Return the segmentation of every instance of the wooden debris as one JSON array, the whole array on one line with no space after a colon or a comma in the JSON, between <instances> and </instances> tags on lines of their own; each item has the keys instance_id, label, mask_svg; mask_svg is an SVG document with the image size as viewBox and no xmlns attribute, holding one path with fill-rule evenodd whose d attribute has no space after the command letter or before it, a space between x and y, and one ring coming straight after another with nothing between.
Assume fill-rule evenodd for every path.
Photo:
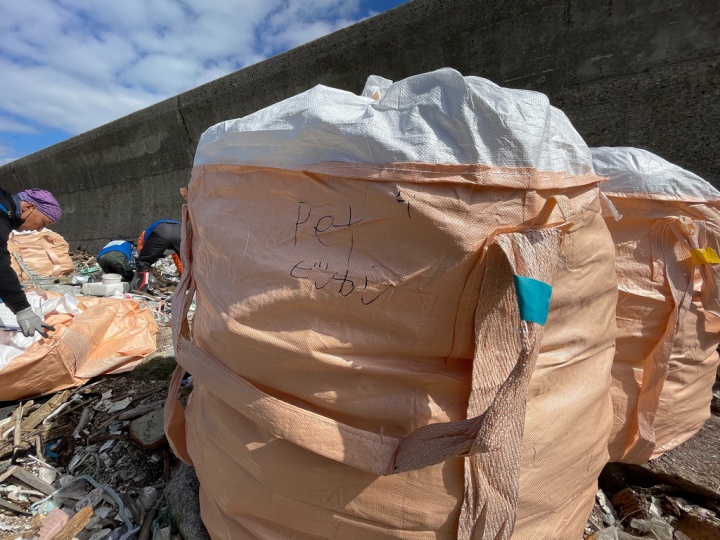
<instances>
[{"instance_id":1,"label":"wooden debris","mask_svg":"<svg viewBox=\"0 0 720 540\"><path fill-rule=\"evenodd\" d=\"M89 522L93 515L94 511L92 507L85 507L72 517L59 533L52 537L52 540L71 540L81 531L82 531Z\"/></svg>"},{"instance_id":2,"label":"wooden debris","mask_svg":"<svg viewBox=\"0 0 720 540\"><path fill-rule=\"evenodd\" d=\"M27 450L31 448L34 442L35 438L38 434L45 440L51 439L67 435L73 432L73 427L69 425L65 426L54 426L50 425L46 426L42 426L24 435L21 444L21 450ZM13 444L9 442L4 444L0 444L0 459L5 459L13 454Z\"/></svg>"},{"instance_id":3,"label":"wooden debris","mask_svg":"<svg viewBox=\"0 0 720 540\"><path fill-rule=\"evenodd\" d=\"M157 515L157 508L151 508L148 512L143 522L142 527L140 531L138 536L138 540L150 540L152 529L152 524L155 519Z\"/></svg>"},{"instance_id":4,"label":"wooden debris","mask_svg":"<svg viewBox=\"0 0 720 540\"><path fill-rule=\"evenodd\" d=\"M20 466L15 465L11 465L6 471L1 474L0 475L0 483L4 481L9 477L13 475L14 471Z\"/></svg>"},{"instance_id":5,"label":"wooden debris","mask_svg":"<svg viewBox=\"0 0 720 540\"><path fill-rule=\"evenodd\" d=\"M9 422L6 422L6 425L11 424L9 428L3 432L0 433L0 441L3 441L10 436L8 435L14 434L17 421L18 412L21 412L22 402L14 411L11 416Z\"/></svg>"},{"instance_id":6,"label":"wooden debris","mask_svg":"<svg viewBox=\"0 0 720 540\"><path fill-rule=\"evenodd\" d=\"M86 406L93 406L101 399L98 397L94 397L87 400L82 400L78 402L74 405L63 411L59 416L63 416L80 408Z\"/></svg>"},{"instance_id":7,"label":"wooden debris","mask_svg":"<svg viewBox=\"0 0 720 540\"><path fill-rule=\"evenodd\" d=\"M27 530L22 533L16 533L9 535L1 537L0 536L0 540L16 540L21 539L23 538L25 533L27 533L32 532L32 528L31 530Z\"/></svg>"},{"instance_id":8,"label":"wooden debris","mask_svg":"<svg viewBox=\"0 0 720 540\"><path fill-rule=\"evenodd\" d=\"M66 402L70 395L70 391L66 390L55 395L42 405L25 419L22 423L21 430L24 432L34 429L54 411L61 405Z\"/></svg>"},{"instance_id":9,"label":"wooden debris","mask_svg":"<svg viewBox=\"0 0 720 540\"><path fill-rule=\"evenodd\" d=\"M26 402L24 406L22 402L18 405L10 419L6 419L2 424L3 426L12 423L12 426L0 435L0 441L3 440L12 433L16 439L18 431L19 433L18 424L22 422L22 417L27 410L28 412L33 405L33 400Z\"/></svg>"},{"instance_id":10,"label":"wooden debris","mask_svg":"<svg viewBox=\"0 0 720 540\"><path fill-rule=\"evenodd\" d=\"M17 448L20 444L22 432L21 426L22 424L23 410L23 405L24 404L20 403L16 411L15 416L14 436L14 440L13 445Z\"/></svg>"},{"instance_id":11,"label":"wooden debris","mask_svg":"<svg viewBox=\"0 0 720 540\"><path fill-rule=\"evenodd\" d=\"M91 406L86 406L83 411L75 429L73 433L73 438L79 438L83 430L89 421L91 416L92 410Z\"/></svg>"},{"instance_id":12,"label":"wooden debris","mask_svg":"<svg viewBox=\"0 0 720 540\"><path fill-rule=\"evenodd\" d=\"M681 518L677 525L678 529L694 540L716 540L720 538L720 520L709 516L702 516L692 513L688 513Z\"/></svg>"},{"instance_id":13,"label":"wooden debris","mask_svg":"<svg viewBox=\"0 0 720 540\"><path fill-rule=\"evenodd\" d=\"M13 460L17 457L19 452L21 451L22 433L21 427L23 414L23 406L22 401L17 408L15 418L13 447L12 452Z\"/></svg>"},{"instance_id":14,"label":"wooden debris","mask_svg":"<svg viewBox=\"0 0 720 540\"><path fill-rule=\"evenodd\" d=\"M643 507L640 500L631 488L626 488L616 494L610 501L623 519L629 516L639 519L648 519L649 515Z\"/></svg>"},{"instance_id":15,"label":"wooden debris","mask_svg":"<svg viewBox=\"0 0 720 540\"><path fill-rule=\"evenodd\" d=\"M143 405L122 413L118 416L120 420L127 420L141 416L160 408L165 404L166 400L162 399L149 404Z\"/></svg>"},{"instance_id":16,"label":"wooden debris","mask_svg":"<svg viewBox=\"0 0 720 540\"><path fill-rule=\"evenodd\" d=\"M99 435L109 426L113 423L119 420L120 413L116 413L109 418L104 422L95 428L95 431L91 434L89 438L92 439Z\"/></svg>"},{"instance_id":17,"label":"wooden debris","mask_svg":"<svg viewBox=\"0 0 720 540\"><path fill-rule=\"evenodd\" d=\"M66 402L62 404L44 419L42 422L43 425L46 425L63 411L68 408L70 403Z\"/></svg>"},{"instance_id":18,"label":"wooden debris","mask_svg":"<svg viewBox=\"0 0 720 540\"><path fill-rule=\"evenodd\" d=\"M153 389L136 394L132 392L129 392L116 397L110 401L119 401L127 397L132 397L134 402L138 402L150 396L163 391L167 391L168 387L164 384Z\"/></svg>"},{"instance_id":19,"label":"wooden debris","mask_svg":"<svg viewBox=\"0 0 720 540\"><path fill-rule=\"evenodd\" d=\"M15 415L10 415L10 416L2 420L0 420L0 430L1 430L6 426L11 423L13 422L14 416ZM0 436L2 435L2 431L1 431L0 432Z\"/></svg>"},{"instance_id":20,"label":"wooden debris","mask_svg":"<svg viewBox=\"0 0 720 540\"><path fill-rule=\"evenodd\" d=\"M718 461L717 452L720 435L720 417L712 415L705 423L702 428L697 434L681 445L658 458L640 466L643 471L655 474L663 483L676 486L683 490L697 494L709 499L720 499L720 469L717 465Z\"/></svg>"},{"instance_id":21,"label":"wooden debris","mask_svg":"<svg viewBox=\"0 0 720 540\"><path fill-rule=\"evenodd\" d=\"M7 501L0 497L0 507L13 512L24 515L32 515L31 513L26 511L19 507Z\"/></svg>"},{"instance_id":22,"label":"wooden debris","mask_svg":"<svg viewBox=\"0 0 720 540\"><path fill-rule=\"evenodd\" d=\"M13 471L12 476L21 482L47 495L51 494L55 491L54 487L31 473L20 467L18 467Z\"/></svg>"},{"instance_id":23,"label":"wooden debris","mask_svg":"<svg viewBox=\"0 0 720 540\"><path fill-rule=\"evenodd\" d=\"M45 461L44 450L44 446L42 437L38 434L35 438L35 442L36 456L40 461Z\"/></svg>"}]
</instances>

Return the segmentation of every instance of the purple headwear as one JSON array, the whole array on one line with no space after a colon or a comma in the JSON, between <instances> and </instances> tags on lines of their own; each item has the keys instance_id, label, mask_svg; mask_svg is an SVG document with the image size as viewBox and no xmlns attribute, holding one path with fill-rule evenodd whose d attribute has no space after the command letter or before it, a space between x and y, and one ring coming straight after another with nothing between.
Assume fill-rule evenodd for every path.
<instances>
[{"instance_id":1,"label":"purple headwear","mask_svg":"<svg viewBox=\"0 0 720 540\"><path fill-rule=\"evenodd\" d=\"M52 194L48 191L41 189L32 188L18 193L17 196L23 201L34 204L39 211L54 222L58 221L62 214L62 212L59 204Z\"/></svg>"}]
</instances>

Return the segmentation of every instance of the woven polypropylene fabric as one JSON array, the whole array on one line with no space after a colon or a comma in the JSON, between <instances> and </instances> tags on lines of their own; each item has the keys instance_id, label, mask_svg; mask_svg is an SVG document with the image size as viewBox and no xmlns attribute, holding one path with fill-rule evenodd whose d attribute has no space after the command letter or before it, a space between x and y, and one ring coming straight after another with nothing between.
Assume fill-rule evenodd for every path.
<instances>
[{"instance_id":1,"label":"woven polypropylene fabric","mask_svg":"<svg viewBox=\"0 0 720 540\"><path fill-rule=\"evenodd\" d=\"M493 187L483 188L430 167L431 184L408 176L365 182L314 173L226 167L198 169L190 190L189 204L194 233L192 245L193 275L198 291L192 343L273 398L367 433L400 440L422 425L466 419L476 341L474 327L483 274L482 247L497 228L497 220L520 226L546 207L546 194L522 190L506 192L502 201ZM323 537L339 529L338 537L359 538L383 534L400 538L455 537L466 484L462 458L393 476L372 476L342 462L358 444L338 431L330 438L313 441L320 451L341 461L315 455L267 431L213 395L221 380L197 378L203 387L188 408L188 449L208 499L240 527L268 526L276 515L283 515L282 528ZM568 247L556 261L565 284L555 279L553 301L530 391L541 395L529 400L525 434L514 458L520 482L516 539L536 530L582 531L586 515L572 507L573 519L553 515L552 509L571 500L584 509L591 505L596 478L606 459L606 442L611 422L608 389L614 332L614 278L611 243L599 211L596 187L568 189L570 204L579 209L567 234ZM486 379L476 385L486 408L503 380L479 366ZM277 416L272 429L311 433L313 425ZM507 477L496 464L483 472L485 478ZM242 250L220 250L215 238L221 237ZM513 523L488 525L509 535ZM320 232L331 219L340 226L324 235ZM481 352L477 362L493 362L492 357ZM377 456L367 453L365 460L369 465ZM263 478L250 483L247 473ZM550 387L562 390L543 395Z\"/></svg>"},{"instance_id":2,"label":"woven polypropylene fabric","mask_svg":"<svg viewBox=\"0 0 720 540\"><path fill-rule=\"evenodd\" d=\"M579 538L592 505L612 423L609 388L615 336L616 285L613 246L600 210L598 177L593 174L587 148L563 114L538 93L506 90L484 80L442 70L389 85L375 81L365 97L319 87L245 118L213 126L201 139L189 188L184 248L185 273L173 305L178 364L193 374L196 385L184 411L171 396L166 409L168 436L178 455L193 463L200 479L203 517L213 538L428 538ZM520 320L515 274L552 287L549 312L533 318L547 323ZM181 319L195 292L196 305L192 328Z\"/></svg>"},{"instance_id":3,"label":"woven polypropylene fabric","mask_svg":"<svg viewBox=\"0 0 720 540\"><path fill-rule=\"evenodd\" d=\"M611 461L642 463L678 446L697 432L709 416L715 375L720 359L716 351L720 333L720 313L718 309L718 286L720 275L717 264L706 264L693 256L693 250L707 250L716 254L720 248L720 192L699 177L646 151L633 148L599 148L591 150L597 172L610 178L602 188L623 218L606 220L617 250L616 266L619 284L617 352L613 366L612 395L615 421L610 441Z\"/></svg>"},{"instance_id":4,"label":"woven polypropylene fabric","mask_svg":"<svg viewBox=\"0 0 720 540\"><path fill-rule=\"evenodd\" d=\"M8 249L10 253L18 255L26 267L33 273L33 277L48 277L57 278L74 272L74 266L69 254L69 246L66 240L59 234L49 230L21 233L13 232L8 240ZM30 279L20 267L13 256L11 256L11 263L20 280L24 281Z\"/></svg>"}]
</instances>

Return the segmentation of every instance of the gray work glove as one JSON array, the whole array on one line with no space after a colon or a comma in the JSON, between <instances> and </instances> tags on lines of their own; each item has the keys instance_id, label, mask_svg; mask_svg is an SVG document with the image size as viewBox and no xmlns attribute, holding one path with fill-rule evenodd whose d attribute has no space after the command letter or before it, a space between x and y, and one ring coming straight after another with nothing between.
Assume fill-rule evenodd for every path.
<instances>
[{"instance_id":1,"label":"gray work glove","mask_svg":"<svg viewBox=\"0 0 720 540\"><path fill-rule=\"evenodd\" d=\"M36 331L42 336L48 338L49 336L45 330L45 329L55 331L53 326L45 324L41 318L29 307L22 310L16 314L16 318L24 336L29 337L33 336Z\"/></svg>"},{"instance_id":2,"label":"gray work glove","mask_svg":"<svg viewBox=\"0 0 720 540\"><path fill-rule=\"evenodd\" d=\"M144 293L148 291L149 286L149 282L150 272L138 272L136 271L130 285L130 291L139 291Z\"/></svg>"}]
</instances>

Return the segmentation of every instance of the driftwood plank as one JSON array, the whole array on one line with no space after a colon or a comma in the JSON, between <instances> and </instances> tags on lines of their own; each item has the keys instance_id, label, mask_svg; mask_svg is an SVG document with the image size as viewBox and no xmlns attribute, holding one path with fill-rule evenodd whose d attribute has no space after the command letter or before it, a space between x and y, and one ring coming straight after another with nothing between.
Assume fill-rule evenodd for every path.
<instances>
[{"instance_id":1,"label":"driftwood plank","mask_svg":"<svg viewBox=\"0 0 720 540\"><path fill-rule=\"evenodd\" d=\"M72 540L79 532L83 530L93 516L94 510L92 507L85 507L72 517L69 522L65 525L61 531L52 538L52 540Z\"/></svg>"},{"instance_id":2,"label":"driftwood plank","mask_svg":"<svg viewBox=\"0 0 720 540\"><path fill-rule=\"evenodd\" d=\"M12 475L17 468L20 468L16 465L11 465L8 469L1 474L0 475L0 483L1 483L6 479Z\"/></svg>"},{"instance_id":3,"label":"driftwood plank","mask_svg":"<svg viewBox=\"0 0 720 540\"><path fill-rule=\"evenodd\" d=\"M32 413L22 422L21 429L24 432L34 429L47 417L62 404L67 401L71 393L71 392L67 390L56 394L45 403Z\"/></svg>"},{"instance_id":4,"label":"driftwood plank","mask_svg":"<svg viewBox=\"0 0 720 540\"><path fill-rule=\"evenodd\" d=\"M126 420L139 417L162 407L167 400L163 399L144 405L143 405L125 412L121 413L119 417L120 420Z\"/></svg>"},{"instance_id":5,"label":"driftwood plank","mask_svg":"<svg viewBox=\"0 0 720 540\"><path fill-rule=\"evenodd\" d=\"M13 444L14 448L19 448L21 441L21 427L23 412L23 405L21 402L15 412L14 437Z\"/></svg>"},{"instance_id":6,"label":"driftwood plank","mask_svg":"<svg viewBox=\"0 0 720 540\"><path fill-rule=\"evenodd\" d=\"M0 499L0 507L14 512L19 514L26 515L32 515L31 513L26 511L19 507L1 498Z\"/></svg>"},{"instance_id":7,"label":"driftwood plank","mask_svg":"<svg viewBox=\"0 0 720 540\"><path fill-rule=\"evenodd\" d=\"M23 435L23 439L21 443L21 449L27 449L31 448L37 435L41 436L43 440L47 440L71 434L74 428L72 425L59 426L41 425L42 426ZM13 444L9 442L4 444L0 444L0 460L7 458L13 454Z\"/></svg>"},{"instance_id":8,"label":"driftwood plank","mask_svg":"<svg viewBox=\"0 0 720 540\"><path fill-rule=\"evenodd\" d=\"M37 477L31 473L20 467L18 467L13 471L12 476L21 482L47 495L49 495L55 491L55 488L50 484Z\"/></svg>"}]
</instances>

